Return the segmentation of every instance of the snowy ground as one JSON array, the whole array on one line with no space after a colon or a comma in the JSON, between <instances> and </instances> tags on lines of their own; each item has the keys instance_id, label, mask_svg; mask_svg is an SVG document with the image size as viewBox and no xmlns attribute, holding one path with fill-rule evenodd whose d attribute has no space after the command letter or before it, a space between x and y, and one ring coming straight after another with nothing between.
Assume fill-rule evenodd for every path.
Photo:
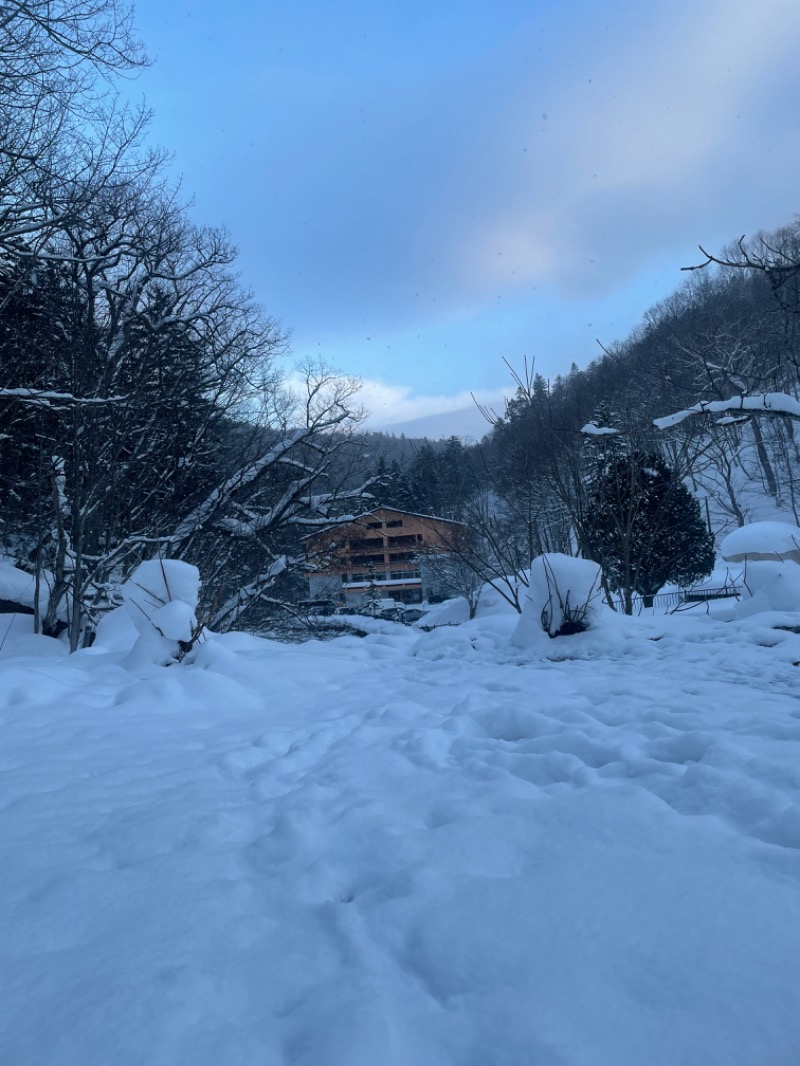
<instances>
[{"instance_id":1,"label":"snowy ground","mask_svg":"<svg viewBox=\"0 0 800 1066\"><path fill-rule=\"evenodd\" d=\"M512 649L505 618L422 634L385 622L369 636L289 647L236 635L211 641L191 667L123 667L121 652L0 660L0 1004L0 1062L5 1066L588 1066L796 1066L800 1050L800 700L800 639L764 617L737 623L690 617L618 622L608 633L548 641L549 658Z\"/></svg>"}]
</instances>

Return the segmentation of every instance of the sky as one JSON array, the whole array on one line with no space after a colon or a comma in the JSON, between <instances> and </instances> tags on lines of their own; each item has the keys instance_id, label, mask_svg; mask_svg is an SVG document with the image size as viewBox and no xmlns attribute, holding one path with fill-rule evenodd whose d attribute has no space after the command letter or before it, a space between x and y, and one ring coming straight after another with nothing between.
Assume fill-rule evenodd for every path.
<instances>
[{"instance_id":1,"label":"sky","mask_svg":"<svg viewBox=\"0 0 800 1066\"><path fill-rule=\"evenodd\" d=\"M265 309L291 332L294 359L317 358L363 380L371 426L409 431L422 418L427 432L481 433L471 396L498 408L511 389L509 369L530 361L548 379L600 356L603 346L625 338L651 306L682 283L681 267L699 261L698 244L716 250L735 238L788 223L800 207L795 181L800 170L800 4L795 0L605 0L402 0L271 0L267 3L136 0L136 22L154 62L130 88L155 109L150 139L168 148L197 222L227 227L240 252L241 277Z\"/></svg>"}]
</instances>

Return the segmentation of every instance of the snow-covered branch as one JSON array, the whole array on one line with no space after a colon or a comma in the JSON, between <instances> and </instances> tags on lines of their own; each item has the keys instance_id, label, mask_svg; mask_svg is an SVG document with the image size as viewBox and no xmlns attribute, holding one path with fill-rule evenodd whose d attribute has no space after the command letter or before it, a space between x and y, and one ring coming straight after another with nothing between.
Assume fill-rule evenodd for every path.
<instances>
[{"instance_id":1,"label":"snow-covered branch","mask_svg":"<svg viewBox=\"0 0 800 1066\"><path fill-rule=\"evenodd\" d=\"M285 555L281 555L271 563L267 570L261 573L252 581L238 589L219 609L215 611L208 624L211 629L226 629L235 624L238 620L254 603L263 598L268 590L274 585L276 581L288 568L289 562Z\"/></svg>"},{"instance_id":2,"label":"snow-covered branch","mask_svg":"<svg viewBox=\"0 0 800 1066\"><path fill-rule=\"evenodd\" d=\"M789 394L775 392L752 396L739 396L725 400L700 401L688 408L654 420L654 425L659 429L670 428L691 417L699 415L732 413L746 416L752 414L765 414L800 418L800 402ZM720 420L720 424L727 424L734 420L729 417Z\"/></svg>"},{"instance_id":3,"label":"snow-covered branch","mask_svg":"<svg viewBox=\"0 0 800 1066\"><path fill-rule=\"evenodd\" d=\"M105 406L110 404L121 403L127 400L126 396L118 395L106 397L83 397L61 392L26 388L0 388L0 398L14 399L20 402L47 407L76 406Z\"/></svg>"},{"instance_id":4,"label":"snow-covered branch","mask_svg":"<svg viewBox=\"0 0 800 1066\"><path fill-rule=\"evenodd\" d=\"M598 425L595 421L590 421L581 428L581 433L588 436L598 436L619 435L620 431L616 428L603 426Z\"/></svg>"},{"instance_id":5,"label":"snow-covered branch","mask_svg":"<svg viewBox=\"0 0 800 1066\"><path fill-rule=\"evenodd\" d=\"M205 500L184 518L175 529L170 539L172 543L177 544L189 539L213 521L236 493L256 480L300 442L308 431L304 429L299 429L290 434L258 459L239 470L214 489Z\"/></svg>"}]
</instances>

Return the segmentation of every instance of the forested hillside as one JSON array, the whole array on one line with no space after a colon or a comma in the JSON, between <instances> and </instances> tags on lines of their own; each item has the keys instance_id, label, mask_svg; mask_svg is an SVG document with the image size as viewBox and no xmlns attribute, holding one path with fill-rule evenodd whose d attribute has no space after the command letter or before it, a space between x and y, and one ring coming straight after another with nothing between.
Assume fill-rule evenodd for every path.
<instances>
[{"instance_id":1,"label":"forested hillside","mask_svg":"<svg viewBox=\"0 0 800 1066\"><path fill-rule=\"evenodd\" d=\"M535 372L535 362L510 369L516 392L502 412L487 411L487 437L477 446L417 441L414 454L404 461L382 459L375 468L384 501L413 510L463 519L470 531L469 540L456 546L463 563L488 581L523 572L532 557L548 550L599 556L597 508L614 508L616 528L633 525L647 495L641 486L625 504L626 482L641 480L642 457L653 456L695 494L706 531L714 538L751 520L783 514L797 522L800 460L792 402L800 387L800 222L779 231L736 243L717 257L708 256L688 272L672 296L648 310L635 333L587 365L549 382ZM663 539L675 491L671 490L659 516L648 517L654 539ZM685 581L702 576L683 556L668 579ZM622 584L647 595L640 576L632 572ZM696 538L684 551L707 553ZM690 407L710 405L718 410L688 414ZM682 523L696 528L696 515L685 513ZM618 570L617 550L604 569Z\"/></svg>"}]
</instances>

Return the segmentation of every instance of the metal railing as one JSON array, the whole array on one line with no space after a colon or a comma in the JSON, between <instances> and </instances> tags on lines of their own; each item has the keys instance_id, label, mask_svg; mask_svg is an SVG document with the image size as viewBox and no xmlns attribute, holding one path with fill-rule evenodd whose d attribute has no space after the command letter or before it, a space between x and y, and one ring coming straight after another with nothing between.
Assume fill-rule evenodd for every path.
<instances>
[{"instance_id":1,"label":"metal railing","mask_svg":"<svg viewBox=\"0 0 800 1066\"><path fill-rule=\"evenodd\" d=\"M666 593L660 593L653 596L652 608L677 609L681 607L723 599L738 598L741 594L741 586L735 585L728 585L716 588L687 589ZM639 613L644 607L644 598L636 594L633 598L634 612ZM614 607L622 606L619 598L615 597Z\"/></svg>"}]
</instances>

